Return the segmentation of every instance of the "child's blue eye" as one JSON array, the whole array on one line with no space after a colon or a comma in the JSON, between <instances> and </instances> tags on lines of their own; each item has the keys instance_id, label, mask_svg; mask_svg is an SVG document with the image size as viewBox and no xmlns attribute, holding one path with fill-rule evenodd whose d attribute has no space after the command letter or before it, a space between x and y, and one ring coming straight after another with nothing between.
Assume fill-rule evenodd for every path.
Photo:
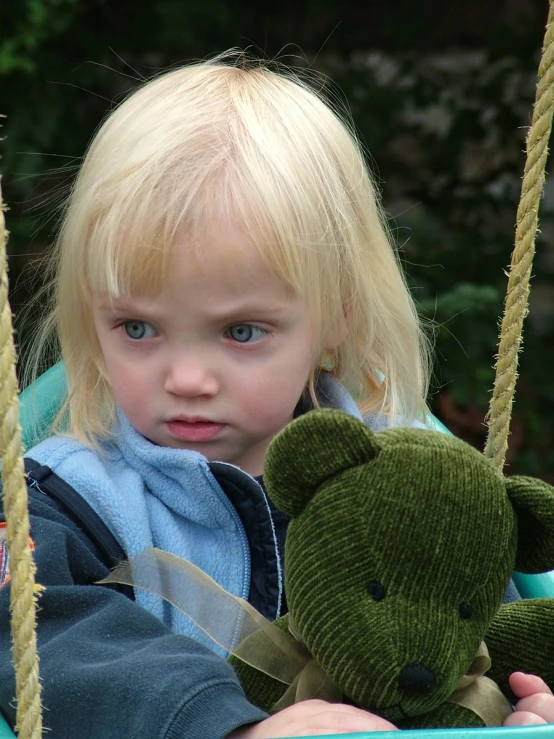
<instances>
[{"instance_id":1,"label":"child's blue eye","mask_svg":"<svg viewBox=\"0 0 554 739\"><path fill-rule=\"evenodd\" d=\"M127 321L122 325L128 337L134 340L140 340L146 338L151 338L156 335L156 331L151 325L146 322L138 320L131 321Z\"/></svg>"},{"instance_id":2,"label":"child's blue eye","mask_svg":"<svg viewBox=\"0 0 554 739\"><path fill-rule=\"evenodd\" d=\"M258 327L247 324L238 324L228 329L228 334L230 338L239 343L247 343L261 340L267 333L266 331Z\"/></svg>"}]
</instances>

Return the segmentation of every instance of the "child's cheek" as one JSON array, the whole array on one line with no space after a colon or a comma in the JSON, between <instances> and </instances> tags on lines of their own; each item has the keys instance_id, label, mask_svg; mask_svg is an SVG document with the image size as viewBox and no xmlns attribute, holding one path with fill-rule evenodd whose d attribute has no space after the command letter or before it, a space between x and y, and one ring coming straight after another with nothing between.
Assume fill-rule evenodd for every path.
<instances>
[{"instance_id":1,"label":"child's cheek","mask_svg":"<svg viewBox=\"0 0 554 739\"><path fill-rule=\"evenodd\" d=\"M125 415L135 428L143 433L143 427L148 421L153 409L151 408L153 383L148 383L143 373L126 366L114 366L109 374L110 383L114 394L115 400Z\"/></svg>"},{"instance_id":2,"label":"child's cheek","mask_svg":"<svg viewBox=\"0 0 554 739\"><path fill-rule=\"evenodd\" d=\"M244 386L243 391L238 399L241 407L242 415L249 420L253 431L275 434L291 421L297 404L305 386L303 376L296 381L284 372L271 378L262 378L255 382L251 382Z\"/></svg>"}]
</instances>

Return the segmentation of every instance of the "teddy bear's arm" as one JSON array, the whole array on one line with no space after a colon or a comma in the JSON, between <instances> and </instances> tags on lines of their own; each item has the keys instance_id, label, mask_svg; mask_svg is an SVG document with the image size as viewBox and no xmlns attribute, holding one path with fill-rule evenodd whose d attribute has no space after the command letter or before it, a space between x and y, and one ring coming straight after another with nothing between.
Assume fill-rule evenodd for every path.
<instances>
[{"instance_id":1,"label":"teddy bear's arm","mask_svg":"<svg viewBox=\"0 0 554 739\"><path fill-rule=\"evenodd\" d=\"M488 676L495 680L504 694L513 699L515 698L507 680L512 672L519 671L538 675L543 678L550 688L554 688L554 599L537 599L523 600L501 606L485 638L492 662Z\"/></svg>"},{"instance_id":2,"label":"teddy bear's arm","mask_svg":"<svg viewBox=\"0 0 554 739\"><path fill-rule=\"evenodd\" d=\"M228 660L234 669L249 701L263 710L270 712L275 703L286 693L287 685L269 676L263 672L249 665L233 655L229 655ZM261 633L250 636L247 640L252 641L252 648L259 654L263 654L265 640L265 635ZM280 628L284 631L288 631L288 614L275 621L274 625ZM255 642L256 638L260 641L260 645L257 649Z\"/></svg>"}]
</instances>

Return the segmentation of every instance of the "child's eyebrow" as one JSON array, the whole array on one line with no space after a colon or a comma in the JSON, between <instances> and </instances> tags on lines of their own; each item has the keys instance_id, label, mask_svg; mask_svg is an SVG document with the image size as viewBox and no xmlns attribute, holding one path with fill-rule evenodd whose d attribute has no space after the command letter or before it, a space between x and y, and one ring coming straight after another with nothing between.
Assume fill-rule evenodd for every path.
<instances>
[{"instance_id":1,"label":"child's eyebrow","mask_svg":"<svg viewBox=\"0 0 554 739\"><path fill-rule=\"evenodd\" d=\"M271 303L256 301L241 300L223 306L213 305L205 306L205 312L210 319L217 320L227 320L238 317L263 318L279 318L290 306L287 300ZM161 315L168 311L169 306L164 306L163 301L139 297L135 298L131 297L112 298L107 297L98 300L97 307L101 312L126 314L139 313L154 315Z\"/></svg>"},{"instance_id":2,"label":"child's eyebrow","mask_svg":"<svg viewBox=\"0 0 554 739\"><path fill-rule=\"evenodd\" d=\"M108 297L97 300L96 305L97 309L106 312L126 312L130 309L134 309L138 306L131 299L121 298L112 298L108 296Z\"/></svg>"},{"instance_id":3,"label":"child's eyebrow","mask_svg":"<svg viewBox=\"0 0 554 739\"><path fill-rule=\"evenodd\" d=\"M269 317L282 315L287 307L287 303L279 303L271 304L255 302L250 303L246 301L232 305L220 307L213 305L208 307L207 311L214 319L222 319L238 315L265 316Z\"/></svg>"}]
</instances>

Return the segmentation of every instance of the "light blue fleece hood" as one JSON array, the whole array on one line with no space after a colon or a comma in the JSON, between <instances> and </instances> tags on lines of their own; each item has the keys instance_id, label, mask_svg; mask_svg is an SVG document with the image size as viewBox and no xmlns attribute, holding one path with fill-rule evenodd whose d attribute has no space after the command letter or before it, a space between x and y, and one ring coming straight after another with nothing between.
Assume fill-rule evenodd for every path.
<instances>
[{"instance_id":1,"label":"light blue fleece hood","mask_svg":"<svg viewBox=\"0 0 554 739\"><path fill-rule=\"evenodd\" d=\"M113 439L101 445L100 453L93 451L76 440L61 436L51 437L30 450L26 455L51 469L74 488L89 504L108 526L130 558L148 547L157 547L193 562L232 594L247 599L250 585L250 551L244 528L237 512L211 473L207 459L198 452L156 446L133 429L123 412L119 411ZM151 593L136 589L136 601L167 624L174 632L187 634L213 648L213 643L183 614ZM361 419L360 412L348 392L328 374L321 374L317 388L318 400L322 406L341 409ZM370 416L363 420L376 432L386 426L386 420L378 416Z\"/></svg>"}]
</instances>

